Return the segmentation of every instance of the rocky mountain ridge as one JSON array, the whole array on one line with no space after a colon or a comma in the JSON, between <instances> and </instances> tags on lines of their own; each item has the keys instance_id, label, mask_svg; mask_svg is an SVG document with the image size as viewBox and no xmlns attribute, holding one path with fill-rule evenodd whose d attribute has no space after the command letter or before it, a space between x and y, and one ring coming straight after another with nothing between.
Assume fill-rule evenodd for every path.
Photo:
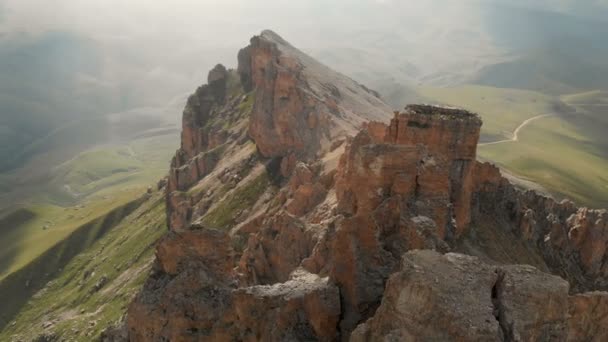
<instances>
[{"instance_id":1,"label":"rocky mountain ridge","mask_svg":"<svg viewBox=\"0 0 608 342\"><path fill-rule=\"evenodd\" d=\"M183 114L182 146L173 159L166 187L167 218L170 230L157 246L155 271L128 310L127 331L130 340L213 341L457 340L502 341L564 340L605 340L606 292L584 293L608 288L608 212L575 207L571 202L559 203L531 192L522 193L509 183L494 165L475 161L481 123L479 116L459 109L410 104L403 112L392 112L373 91L317 63L272 32L266 30L238 54L238 70L227 70L220 64L209 73L208 84L199 88L190 98ZM520 263L532 266L507 266Z\"/></svg>"}]
</instances>

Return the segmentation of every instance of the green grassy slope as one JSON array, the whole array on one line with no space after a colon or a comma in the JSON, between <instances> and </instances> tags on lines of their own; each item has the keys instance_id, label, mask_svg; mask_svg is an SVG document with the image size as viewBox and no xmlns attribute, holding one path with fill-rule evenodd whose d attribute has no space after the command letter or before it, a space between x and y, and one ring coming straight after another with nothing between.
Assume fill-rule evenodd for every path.
<instances>
[{"instance_id":1,"label":"green grassy slope","mask_svg":"<svg viewBox=\"0 0 608 342\"><path fill-rule=\"evenodd\" d=\"M119 143L94 147L72 155L71 159L58 163L50 154L32 159L24 168L17 171L0 175L0 209L22 204L27 205L33 203L52 204L62 206L71 206L81 201L88 196L105 190L109 193L129 187L140 187L152 184L167 173L168 161L178 145L178 136L173 132L160 132L162 133Z\"/></svg>"},{"instance_id":2,"label":"green grassy slope","mask_svg":"<svg viewBox=\"0 0 608 342\"><path fill-rule=\"evenodd\" d=\"M32 340L42 334L54 336L59 339L68 338L72 341L94 341L106 327L113 324L121 318L133 296L140 288L150 268L154 253L153 246L159 237L166 232L164 203L162 193L156 193L136 205L130 213L111 215L92 226L97 228L85 228L78 231L82 236L66 239L62 247L52 251L51 255L64 253L72 248L79 248L79 253L71 258L57 272L47 279L48 283L25 303L0 333L0 340ZM0 285L0 293L8 295L3 281ZM23 270L15 274L24 282ZM82 241L86 241L85 245L81 247Z\"/></svg>"},{"instance_id":3,"label":"green grassy slope","mask_svg":"<svg viewBox=\"0 0 608 342\"><path fill-rule=\"evenodd\" d=\"M593 138L580 131L576 126L559 117L549 117L533 122L520 132L519 141L493 145L479 146L478 155L494 162L516 174L521 175L542 185L559 197L567 197L581 204L597 208L608 207L608 159L598 154L596 143Z\"/></svg>"},{"instance_id":4,"label":"green grassy slope","mask_svg":"<svg viewBox=\"0 0 608 342\"><path fill-rule=\"evenodd\" d=\"M168 161L176 148L175 137L165 136L139 139L124 145L106 146L85 151L69 161L58 166L53 172L53 178L50 182L51 187L50 196L65 196L66 192L74 197L81 197L101 191L111 193L115 190L127 187L144 186L154 183L168 171Z\"/></svg>"},{"instance_id":5,"label":"green grassy slope","mask_svg":"<svg viewBox=\"0 0 608 342\"><path fill-rule=\"evenodd\" d=\"M0 223L0 273L0 281L8 275L23 267L63 240L84 225L105 216L111 211L131 201L145 190L140 188L116 193L112 196L90 199L86 204L65 208L52 205L36 205L20 209L5 217Z\"/></svg>"},{"instance_id":6,"label":"green grassy slope","mask_svg":"<svg viewBox=\"0 0 608 342\"><path fill-rule=\"evenodd\" d=\"M166 174L170 157L176 145L176 138L171 134L137 139L129 143L99 147L82 153L48 172L45 177L38 178L24 174L19 175L24 182L7 182L2 204L13 205L12 211L6 211L0 215L0 280L27 265L87 223L105 215L116 207L123 205L144 193L149 185L154 185L158 179Z\"/></svg>"}]
</instances>

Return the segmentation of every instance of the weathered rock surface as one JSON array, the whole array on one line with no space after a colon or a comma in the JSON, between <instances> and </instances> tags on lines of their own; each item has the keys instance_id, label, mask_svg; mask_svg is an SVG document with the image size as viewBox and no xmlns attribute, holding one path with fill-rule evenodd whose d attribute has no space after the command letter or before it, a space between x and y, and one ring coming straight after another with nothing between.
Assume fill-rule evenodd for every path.
<instances>
[{"instance_id":1,"label":"weathered rock surface","mask_svg":"<svg viewBox=\"0 0 608 342\"><path fill-rule=\"evenodd\" d=\"M351 336L351 341L550 341L599 341L606 336L607 327L600 327L605 319L607 293L594 293L572 296L568 295L569 285L565 280L539 271L531 266L498 266L485 264L475 257L451 253L444 255L429 250L410 252L404 255L400 270L391 276L387 284L382 303L373 318L358 326Z\"/></svg>"},{"instance_id":2,"label":"weathered rock surface","mask_svg":"<svg viewBox=\"0 0 608 342\"><path fill-rule=\"evenodd\" d=\"M337 325L340 315L340 304L338 288L325 279L301 270L294 273L291 279L286 282L271 285L236 288L232 278L223 278L202 266L198 268L189 268L174 277L159 271L147 281L145 289L136 299L129 309L129 337L131 341L155 341L159 340L182 341L333 341L338 337Z\"/></svg>"},{"instance_id":3,"label":"weathered rock surface","mask_svg":"<svg viewBox=\"0 0 608 342\"><path fill-rule=\"evenodd\" d=\"M235 323L251 332L243 336L242 340L257 341L334 341L338 337L337 324L340 318L340 308L339 291L337 287L329 282L328 278L320 278L316 275L300 270L294 273L291 280L284 283L264 286L255 286L238 290L235 294L235 308L239 321Z\"/></svg>"},{"instance_id":4,"label":"weathered rock surface","mask_svg":"<svg viewBox=\"0 0 608 342\"><path fill-rule=\"evenodd\" d=\"M499 278L495 285L493 294L498 319L502 332L502 339L508 341L565 341L567 336L568 296L569 284L561 278L540 272L531 266L500 266L497 271Z\"/></svg>"},{"instance_id":5,"label":"weathered rock surface","mask_svg":"<svg viewBox=\"0 0 608 342\"><path fill-rule=\"evenodd\" d=\"M374 312L384 291L384 284L389 275L394 272L402 254L411 249L430 248L445 251L449 249L445 242L455 238L459 232L458 227L466 227L469 221L468 202L470 202L473 167L475 162L475 149L482 121L475 115L460 110L423 106L408 106L404 113L397 113L389 126L378 123L371 123L348 143L339 164L336 179L337 211L346 217L338 224L335 234L330 237L329 274L343 290L345 317L342 328L347 331L352 330L357 323Z\"/></svg>"},{"instance_id":6,"label":"weathered rock surface","mask_svg":"<svg viewBox=\"0 0 608 342\"><path fill-rule=\"evenodd\" d=\"M569 341L589 341L598 342L608 340L608 293L604 292L593 292L571 296L569 300L570 302L568 338Z\"/></svg>"},{"instance_id":7,"label":"weathered rock surface","mask_svg":"<svg viewBox=\"0 0 608 342\"><path fill-rule=\"evenodd\" d=\"M550 270L568 280L576 291L586 291L598 289L604 290L608 289L608 254L606 250L608 243L608 210L592 210L585 208L577 208L572 202L566 201L559 202L530 191L523 193L519 191L504 178L500 176L500 171L492 165L477 163L475 191L471 206L473 213L473 227L496 226L522 240L533 250L540 255Z\"/></svg>"},{"instance_id":8,"label":"weathered rock surface","mask_svg":"<svg viewBox=\"0 0 608 342\"><path fill-rule=\"evenodd\" d=\"M559 203L531 192L522 193L509 183L495 166L475 161L481 121L477 115L459 109L410 104L402 113L390 111L374 92L316 62L270 31L265 31L238 54L238 70L227 70L219 65L208 74L208 85L202 86L190 98L183 114L182 144L173 159L165 190L169 233L158 243L156 268L129 309L127 324L130 340L211 341L413 341L444 340L469 341L604 340L606 293L568 294L570 287L574 293L608 289L607 212L577 208L570 202ZM441 255L452 250L464 251L480 258L456 254ZM503 266L522 263L538 266Z\"/></svg>"},{"instance_id":9,"label":"weathered rock surface","mask_svg":"<svg viewBox=\"0 0 608 342\"><path fill-rule=\"evenodd\" d=\"M443 341L453 340L470 341L490 341L497 340L501 333L499 323L494 315L495 309L492 300L492 289L496 283L498 276L493 267L482 263L477 258L454 254L442 255L432 251L416 251L404 255L400 270L390 277L380 306L373 317L354 331L350 341Z\"/></svg>"},{"instance_id":10,"label":"weathered rock surface","mask_svg":"<svg viewBox=\"0 0 608 342\"><path fill-rule=\"evenodd\" d=\"M239 73L246 91L255 90L256 94L255 106L251 116L249 132L261 154L267 157L283 157L295 152L298 156L315 156L320 149L328 149L330 139L345 132L354 133L362 123L372 120L387 120L390 116L390 108L380 100L376 94L345 76L336 72L317 62L297 49L273 32L265 30L260 36L252 37L250 45L239 52Z\"/></svg>"}]
</instances>

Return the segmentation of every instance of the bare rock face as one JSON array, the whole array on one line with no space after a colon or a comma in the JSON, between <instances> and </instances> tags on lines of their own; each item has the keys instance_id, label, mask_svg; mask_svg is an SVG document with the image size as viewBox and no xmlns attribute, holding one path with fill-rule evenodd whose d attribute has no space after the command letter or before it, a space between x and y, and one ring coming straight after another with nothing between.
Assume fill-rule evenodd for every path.
<instances>
[{"instance_id":1,"label":"bare rock face","mask_svg":"<svg viewBox=\"0 0 608 342\"><path fill-rule=\"evenodd\" d=\"M406 108L404 113L396 114L389 127L384 127L380 124L371 124L353 140L340 165L337 184L337 192L341 208L347 214L368 213L386 198L390 196L398 195L408 200L412 205L412 210L432 217L436 220L441 238L450 238L460 235L470 222L470 204L475 166L476 148L480 133L481 121L477 115L461 110L438 107L411 105Z\"/></svg>"},{"instance_id":2,"label":"bare rock face","mask_svg":"<svg viewBox=\"0 0 608 342\"><path fill-rule=\"evenodd\" d=\"M604 292L592 292L583 294L575 295L570 297L570 313L568 336L568 341L592 341L596 342L608 340L608 293Z\"/></svg>"},{"instance_id":3,"label":"bare rock face","mask_svg":"<svg viewBox=\"0 0 608 342\"><path fill-rule=\"evenodd\" d=\"M481 121L477 115L460 109L411 104L402 112L391 112L374 92L316 62L272 32L265 31L238 53L238 71L218 65L208 74L208 84L199 88L189 99L183 114L182 144L173 159L165 187L169 232L157 245L155 270L129 309L127 323L130 341L427 341L601 341L606 339L606 293L568 294L570 287L573 293L608 289L608 212L578 208L569 202L559 203L531 192L521 193L503 177L496 166L475 161ZM503 266L516 263L532 263L550 275L530 266ZM448 252L462 249L481 258Z\"/></svg>"},{"instance_id":4,"label":"bare rock face","mask_svg":"<svg viewBox=\"0 0 608 342\"><path fill-rule=\"evenodd\" d=\"M219 65L209 72L207 85L201 86L189 99L183 114L182 144L172 161L166 188L167 218L170 231L158 244L156 270L129 309L129 339L137 341L160 340L183 341L213 340L217 341L300 340L332 341L339 338L338 324L342 315L339 289L327 275L313 274L300 267L303 260L310 257L324 227L319 223L332 215L330 204L324 203L333 183L333 173L324 173L314 158L330 149L333 137L353 132L366 120L388 118L390 112L378 95L348 78L330 70L299 51L270 31L265 31L238 54L239 67L236 72Z\"/></svg>"},{"instance_id":5,"label":"bare rock face","mask_svg":"<svg viewBox=\"0 0 608 342\"><path fill-rule=\"evenodd\" d=\"M567 341L600 340L607 332L599 326L605 307L597 307L607 298L605 293L568 296L569 284L561 278L543 273L530 266L496 266L483 263L478 258L452 253L441 255L432 251L413 251L404 255L400 270L389 278L382 303L373 318L358 326L351 336L351 341L427 341L431 340L450 341Z\"/></svg>"},{"instance_id":6,"label":"bare rock face","mask_svg":"<svg viewBox=\"0 0 608 342\"><path fill-rule=\"evenodd\" d=\"M543 273L530 266L500 266L497 271L499 278L493 292L498 313L498 318L502 331L502 338L507 341L565 341L567 336L568 300L569 283L558 277Z\"/></svg>"},{"instance_id":7,"label":"bare rock face","mask_svg":"<svg viewBox=\"0 0 608 342\"><path fill-rule=\"evenodd\" d=\"M391 276L387 284L382 303L373 318L358 327L351 336L351 341L381 341L385 340L398 341L448 341L458 336L461 341L494 341L500 336L500 326L494 315L491 291L498 277L491 266L484 264L475 258L462 255L452 254L443 255L430 251L418 251L405 254L399 271Z\"/></svg>"},{"instance_id":8,"label":"bare rock face","mask_svg":"<svg viewBox=\"0 0 608 342\"><path fill-rule=\"evenodd\" d=\"M287 282L273 285L238 288L202 268L185 270L175 277L160 273L152 276L146 284L145 291L139 295L129 309L129 337L131 341L155 341L159 340L182 341L321 341L335 341L338 335L336 328L340 315L339 289L324 279L304 271L294 273L293 278Z\"/></svg>"},{"instance_id":9,"label":"bare rock face","mask_svg":"<svg viewBox=\"0 0 608 342\"><path fill-rule=\"evenodd\" d=\"M340 315L339 289L329 282L327 278L322 278L299 269L287 283L263 286L255 286L238 290L235 294L235 309L239 318L238 324L248 328L251 332L243 336L243 340L257 341L334 341L338 336L337 325Z\"/></svg>"},{"instance_id":10,"label":"bare rock face","mask_svg":"<svg viewBox=\"0 0 608 342\"><path fill-rule=\"evenodd\" d=\"M345 317L342 328L347 331L352 329L356 323L372 314L379 303L386 279L395 269L402 254L411 249L420 248L432 248L444 251L449 249L445 241L453 239L468 225L473 172L475 163L475 150L481 125L481 121L478 116L461 110L423 106L408 106L404 113L396 114L389 127L379 123L370 123L348 144L339 164L336 180L337 210L346 218L338 225L330 247L331 276L343 289Z\"/></svg>"},{"instance_id":11,"label":"bare rock face","mask_svg":"<svg viewBox=\"0 0 608 342\"><path fill-rule=\"evenodd\" d=\"M242 145L242 136L246 136L246 128L238 123L245 120L251 109L249 95L245 95L240 85L236 71L228 71L223 65L218 65L208 74L208 84L201 86L189 98L183 113L182 123L181 146L172 159L166 188L167 224L170 229L181 229L187 227L193 216L194 204L187 191L213 171L219 162L227 145Z\"/></svg>"},{"instance_id":12,"label":"bare rock face","mask_svg":"<svg viewBox=\"0 0 608 342\"><path fill-rule=\"evenodd\" d=\"M302 221L284 212L281 212L263 221L249 237L246 247L240 259L238 270L242 273L243 281L248 284L270 284L287 281L294 270L299 267L302 260L311 254L313 246L312 237Z\"/></svg>"},{"instance_id":13,"label":"bare rock face","mask_svg":"<svg viewBox=\"0 0 608 342\"><path fill-rule=\"evenodd\" d=\"M344 131L353 132L362 123L371 119L386 119L391 111L375 94L348 78L322 65L295 48L272 31L264 31L260 36L252 37L250 45L239 52L239 73L245 89L256 91L256 100L250 123L249 133L262 155L266 157L283 157L295 152L298 156L314 156L321 149L327 149L332 138Z\"/></svg>"}]
</instances>

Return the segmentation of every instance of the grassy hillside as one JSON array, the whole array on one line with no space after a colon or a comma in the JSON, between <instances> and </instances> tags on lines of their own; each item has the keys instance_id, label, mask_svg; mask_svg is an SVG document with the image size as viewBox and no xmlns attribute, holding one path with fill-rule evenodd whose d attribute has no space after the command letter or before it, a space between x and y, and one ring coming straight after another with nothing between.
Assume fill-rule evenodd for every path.
<instances>
[{"instance_id":1,"label":"grassy hillside","mask_svg":"<svg viewBox=\"0 0 608 342\"><path fill-rule=\"evenodd\" d=\"M0 281L11 274L20 270L36 260L87 224L104 217L117 208L124 205L145 192L148 186L153 185L166 174L170 157L174 150L177 138L170 134L141 138L125 144L100 147L83 152L70 160L50 170L44 166L42 175L37 175L39 168L29 169L12 178L5 175L0 181L0 185L4 184L4 188L0 190L0 201L5 208L11 206L11 210L6 209L0 215Z\"/></svg>"},{"instance_id":2,"label":"grassy hillside","mask_svg":"<svg viewBox=\"0 0 608 342\"><path fill-rule=\"evenodd\" d=\"M509 60L498 62L483 68L472 78L471 83L481 84L491 86L533 90L556 95L591 89L608 87L608 63L606 59L608 48L606 41L608 30L605 19L605 12L598 12L591 16L582 16L576 13L575 8L590 8L589 4L581 5L572 3L572 8L566 11L556 11L548 10L549 6L537 6L532 7L512 6L509 1L502 5L481 6L485 30L494 38L494 42L509 54Z\"/></svg>"},{"instance_id":3,"label":"grassy hillside","mask_svg":"<svg viewBox=\"0 0 608 342\"><path fill-rule=\"evenodd\" d=\"M79 198L101 191L111 193L115 190L127 187L146 186L155 182L167 172L170 158L176 147L176 139L172 134L163 136L138 139L127 144L110 146L92 149L79 154L67 162L60 165L53 170L53 177L50 183L50 196L62 197L66 194Z\"/></svg>"},{"instance_id":4,"label":"grassy hillside","mask_svg":"<svg viewBox=\"0 0 608 342\"><path fill-rule=\"evenodd\" d=\"M85 224L105 216L114 209L131 201L145 190L140 188L117 192L111 196L93 198L74 207L65 208L53 205L36 205L19 209L0 220L0 280L31 262L52 247L67 237Z\"/></svg>"},{"instance_id":5,"label":"grassy hillside","mask_svg":"<svg viewBox=\"0 0 608 342\"><path fill-rule=\"evenodd\" d=\"M572 199L581 204L593 207L604 208L608 206L608 160L605 155L606 151L599 151L596 140L565 119L557 117L549 117L533 122L520 132L518 141L492 145L480 146L478 151L481 157L495 162L514 173L539 183L559 197L566 197Z\"/></svg>"},{"instance_id":6,"label":"grassy hillside","mask_svg":"<svg viewBox=\"0 0 608 342\"><path fill-rule=\"evenodd\" d=\"M53 249L44 261L37 260L29 266L33 268L43 267L48 268L48 259L73 249L78 251L55 273L46 278L42 288L20 306L17 312L0 333L0 340L31 340L43 334L61 339L69 337L71 341L90 341L96 339L104 329L122 318L131 299L143 283L153 260L153 244L166 231L164 202L162 193L156 193L143 201L138 201L132 210L116 212L112 215L107 216L90 226L84 226L62 243L60 248ZM23 293L8 293L7 290L19 291L24 288L22 282L20 287L7 285L8 277L0 285L0 293L4 296L20 297ZM24 280L23 275L34 271L26 268L10 277Z\"/></svg>"},{"instance_id":7,"label":"grassy hillside","mask_svg":"<svg viewBox=\"0 0 608 342\"><path fill-rule=\"evenodd\" d=\"M130 187L147 186L154 183L168 171L168 161L178 145L178 135L172 130L157 132L151 132L147 135L136 139L91 148L84 151L71 154L71 158L60 157L56 155L61 152L56 150L34 158L21 169L10 173L0 174L0 208L4 209L12 207L13 210L36 203L70 206L74 205L89 195L103 191L110 193L116 189L120 190Z\"/></svg>"},{"instance_id":8,"label":"grassy hillside","mask_svg":"<svg viewBox=\"0 0 608 342\"><path fill-rule=\"evenodd\" d=\"M96 37L88 37L72 31L51 30L40 34L20 32L4 32L0 37L0 172L8 172L22 167L33 158L51 152L71 156L94 145L111 142L115 139L115 128L107 118L109 114L127 113L130 118L136 117L134 109L141 109L147 118L139 118L137 127L120 123L129 134L159 126L158 119L168 113L160 113L174 102L173 97L191 88L191 83L172 73L161 73L157 76L150 72L159 67L157 61L149 61L146 55L139 52L134 55L132 44L125 46L118 42L106 43Z\"/></svg>"}]
</instances>

